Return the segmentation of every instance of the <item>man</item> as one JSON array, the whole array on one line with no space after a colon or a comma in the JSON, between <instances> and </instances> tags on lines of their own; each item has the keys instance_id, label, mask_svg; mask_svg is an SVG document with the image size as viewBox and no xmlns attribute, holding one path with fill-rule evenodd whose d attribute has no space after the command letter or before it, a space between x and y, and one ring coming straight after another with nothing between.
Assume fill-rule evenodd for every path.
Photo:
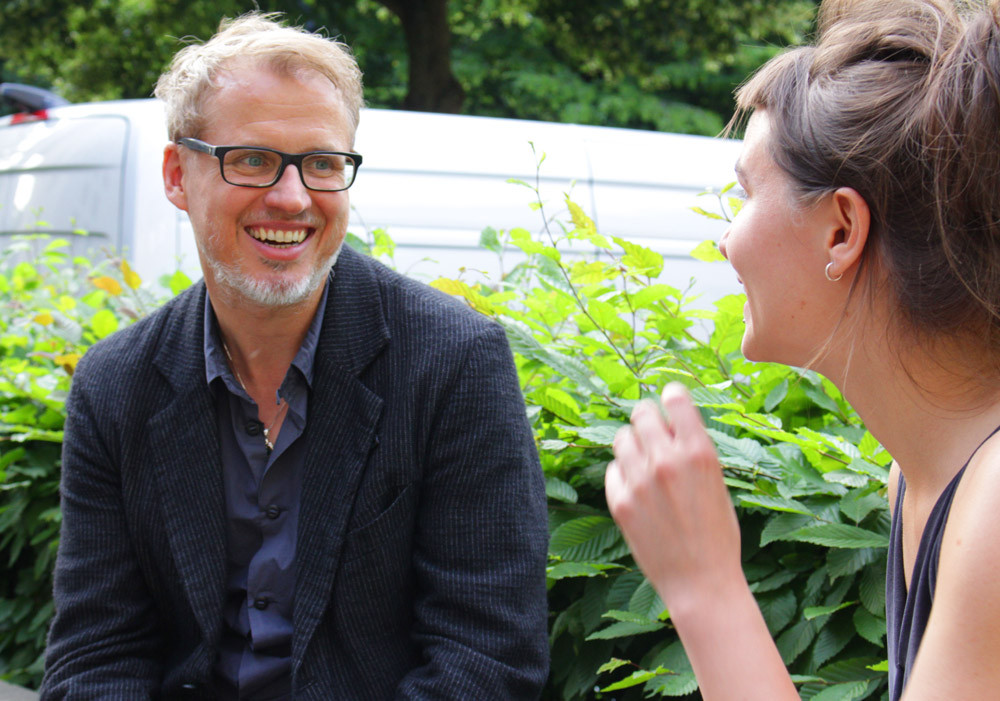
<instances>
[{"instance_id":1,"label":"man","mask_svg":"<svg viewBox=\"0 0 1000 701\"><path fill-rule=\"evenodd\" d=\"M190 214L205 279L155 314L92 348L79 365L67 410L62 483L63 530L55 577L56 614L51 628L43 699L372 699L395 698L515 699L536 697L547 674L544 489L511 357L501 328L443 296L343 247L349 209L347 192L362 161L352 150L361 99L360 73L346 46L252 15L224 24L212 41L182 50L156 87L167 108L169 138L162 169L169 200Z\"/></svg>"}]
</instances>

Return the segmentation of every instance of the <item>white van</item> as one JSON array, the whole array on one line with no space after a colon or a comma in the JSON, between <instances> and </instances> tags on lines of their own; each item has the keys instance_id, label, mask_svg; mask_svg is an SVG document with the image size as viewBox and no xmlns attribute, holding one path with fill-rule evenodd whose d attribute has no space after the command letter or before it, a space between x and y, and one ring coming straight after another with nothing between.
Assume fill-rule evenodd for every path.
<instances>
[{"instance_id":1,"label":"white van","mask_svg":"<svg viewBox=\"0 0 1000 701\"><path fill-rule=\"evenodd\" d=\"M667 256L666 280L681 287L693 276L708 300L739 288L729 266L695 262L688 254L702 240L719 237L726 224L692 213L693 205L714 210L715 202L697 196L707 188L719 189L732 180L739 142L681 135L519 120L365 109L354 147L365 159L350 193L352 208L350 231L363 238L375 228L384 228L396 242L396 267L426 281L440 275L455 276L460 266L496 275L499 265L495 255L478 247L483 227L506 231L518 226L537 233L542 227L542 215L531 206L535 194L510 179L536 183L536 163L543 153L539 184L547 215L565 213L562 194L567 192L594 218L602 234L620 236L655 249ZM187 216L170 205L163 193L160 168L166 137L162 105L154 99L66 105L0 118L0 238L36 230L64 234L86 230L88 237L75 237L73 251L122 250L147 281L180 267L193 277L201 274Z\"/></svg>"}]
</instances>

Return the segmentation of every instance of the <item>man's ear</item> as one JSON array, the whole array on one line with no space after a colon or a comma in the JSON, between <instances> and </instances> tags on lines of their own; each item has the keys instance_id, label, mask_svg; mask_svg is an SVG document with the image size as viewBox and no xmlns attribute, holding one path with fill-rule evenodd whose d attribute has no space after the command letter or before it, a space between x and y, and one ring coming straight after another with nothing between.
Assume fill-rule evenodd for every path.
<instances>
[{"instance_id":1,"label":"man's ear","mask_svg":"<svg viewBox=\"0 0 1000 701\"><path fill-rule=\"evenodd\" d=\"M183 183L183 171L178 144L170 143L165 146L162 170L165 192L168 200L181 210L188 211L188 205Z\"/></svg>"},{"instance_id":2,"label":"man's ear","mask_svg":"<svg viewBox=\"0 0 1000 701\"><path fill-rule=\"evenodd\" d=\"M854 188L840 187L831 196L830 204L833 222L827 242L829 259L832 264L830 274L835 276L850 273L849 278L853 278L853 271L860 262L867 242L870 228L870 210L864 198Z\"/></svg>"}]
</instances>

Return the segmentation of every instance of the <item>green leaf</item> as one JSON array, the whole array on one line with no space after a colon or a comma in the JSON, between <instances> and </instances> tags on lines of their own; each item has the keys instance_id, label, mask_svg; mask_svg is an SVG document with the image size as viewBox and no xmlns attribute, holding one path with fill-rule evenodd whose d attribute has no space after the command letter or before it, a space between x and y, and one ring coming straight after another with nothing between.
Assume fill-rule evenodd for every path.
<instances>
[{"instance_id":1,"label":"green leaf","mask_svg":"<svg viewBox=\"0 0 1000 701\"><path fill-rule=\"evenodd\" d=\"M854 526L833 523L805 527L782 536L780 540L805 542L835 548L883 548L888 546L888 540L887 536Z\"/></svg>"},{"instance_id":2,"label":"green leaf","mask_svg":"<svg viewBox=\"0 0 1000 701\"><path fill-rule=\"evenodd\" d=\"M629 612L648 620L662 620L665 607L664 603L648 579L644 579L629 599L628 608Z\"/></svg>"},{"instance_id":3,"label":"green leaf","mask_svg":"<svg viewBox=\"0 0 1000 701\"><path fill-rule=\"evenodd\" d=\"M697 260L705 262L722 262L726 260L720 251L716 242L712 240L706 240L697 245L690 253L691 257Z\"/></svg>"},{"instance_id":4,"label":"green leaf","mask_svg":"<svg viewBox=\"0 0 1000 701\"><path fill-rule=\"evenodd\" d=\"M534 396L543 407L567 422L578 426L583 423L580 417L578 404L572 396L559 388L547 386Z\"/></svg>"},{"instance_id":5,"label":"green leaf","mask_svg":"<svg viewBox=\"0 0 1000 701\"><path fill-rule=\"evenodd\" d=\"M550 539L549 548L550 553L565 560L577 562L586 562L596 560L621 537L613 520L603 516L585 516L568 521L557 528Z\"/></svg>"},{"instance_id":6,"label":"green leaf","mask_svg":"<svg viewBox=\"0 0 1000 701\"><path fill-rule=\"evenodd\" d=\"M797 608L797 602L794 593L787 588L781 591L756 597L768 628L772 636L776 636L788 625L794 620Z\"/></svg>"},{"instance_id":7,"label":"green leaf","mask_svg":"<svg viewBox=\"0 0 1000 701\"><path fill-rule=\"evenodd\" d=\"M177 270L167 278L167 286L172 295L176 296L191 286L193 281L183 272L181 270Z\"/></svg>"},{"instance_id":8,"label":"green leaf","mask_svg":"<svg viewBox=\"0 0 1000 701\"><path fill-rule=\"evenodd\" d=\"M834 399L832 398L821 389L813 386L806 382L802 382L801 388L807 397L813 401L819 407L836 415L840 413L841 409Z\"/></svg>"},{"instance_id":9,"label":"green leaf","mask_svg":"<svg viewBox=\"0 0 1000 701\"><path fill-rule=\"evenodd\" d=\"M617 658L613 658L602 665L597 671L600 674L613 671L623 666L631 664L629 661Z\"/></svg>"},{"instance_id":10,"label":"green leaf","mask_svg":"<svg viewBox=\"0 0 1000 701\"><path fill-rule=\"evenodd\" d=\"M826 560L831 581L835 580L842 576L854 574L859 571L877 561L885 558L885 552L879 549L868 548L848 549L834 548L828 551Z\"/></svg>"},{"instance_id":11,"label":"green leaf","mask_svg":"<svg viewBox=\"0 0 1000 701\"><path fill-rule=\"evenodd\" d=\"M663 629L666 625L660 622L638 623L627 621L619 621L605 628L595 632L586 637L585 640L589 641L594 640L604 640L635 636Z\"/></svg>"},{"instance_id":12,"label":"green leaf","mask_svg":"<svg viewBox=\"0 0 1000 701\"><path fill-rule=\"evenodd\" d=\"M789 385L787 376L771 390L765 398L764 403L764 409L769 412L773 411L780 403L784 401L788 393Z\"/></svg>"},{"instance_id":13,"label":"green leaf","mask_svg":"<svg viewBox=\"0 0 1000 701\"><path fill-rule=\"evenodd\" d=\"M853 618L853 622L858 634L867 640L878 646L884 645L882 639L886 634L886 619L874 616L863 607L859 607L854 611Z\"/></svg>"},{"instance_id":14,"label":"green leaf","mask_svg":"<svg viewBox=\"0 0 1000 701\"><path fill-rule=\"evenodd\" d=\"M696 387L690 390L690 394L695 404L702 407L718 409L726 409L741 412L745 411L745 407L739 402L719 391L708 387Z\"/></svg>"},{"instance_id":15,"label":"green leaf","mask_svg":"<svg viewBox=\"0 0 1000 701\"><path fill-rule=\"evenodd\" d=\"M796 572L785 569L777 572L763 579L750 584L751 591L757 594L780 589L793 580L798 576Z\"/></svg>"},{"instance_id":16,"label":"green leaf","mask_svg":"<svg viewBox=\"0 0 1000 701\"><path fill-rule=\"evenodd\" d=\"M878 672L889 672L889 665L888 660L884 660L884 661L868 666L868 669Z\"/></svg>"},{"instance_id":17,"label":"green leaf","mask_svg":"<svg viewBox=\"0 0 1000 701\"><path fill-rule=\"evenodd\" d=\"M653 671L639 670L634 672L626 678L605 687L600 690L603 692L615 691L632 687L642 684L657 676L669 672L665 668L659 667Z\"/></svg>"},{"instance_id":18,"label":"green leaf","mask_svg":"<svg viewBox=\"0 0 1000 701\"><path fill-rule=\"evenodd\" d=\"M821 616L829 615L843 609L857 605L858 601L852 601L830 606L825 606L805 607L803 615L806 620L812 620Z\"/></svg>"},{"instance_id":19,"label":"green leaf","mask_svg":"<svg viewBox=\"0 0 1000 701\"><path fill-rule=\"evenodd\" d=\"M579 497L577 492L569 483L554 477L546 477L546 493L547 497L564 503L577 503Z\"/></svg>"},{"instance_id":20,"label":"green leaf","mask_svg":"<svg viewBox=\"0 0 1000 701\"><path fill-rule=\"evenodd\" d=\"M502 253L502 245L499 240L497 232L493 227L486 227L480 232L479 246L498 254Z\"/></svg>"},{"instance_id":21,"label":"green leaf","mask_svg":"<svg viewBox=\"0 0 1000 701\"><path fill-rule=\"evenodd\" d=\"M863 697L867 693L868 683L864 681L838 684L828 687L812 697L812 701L854 701Z\"/></svg>"},{"instance_id":22,"label":"green leaf","mask_svg":"<svg viewBox=\"0 0 1000 701\"><path fill-rule=\"evenodd\" d=\"M613 241L626 252L622 259L622 263L633 274L655 278L659 276L663 269L664 260L662 255L652 250L617 237L613 237Z\"/></svg>"},{"instance_id":23,"label":"green leaf","mask_svg":"<svg viewBox=\"0 0 1000 701\"><path fill-rule=\"evenodd\" d=\"M620 423L622 424L607 425L609 424L582 427L576 430L577 435L597 444L611 446L615 436L620 428L628 424Z\"/></svg>"},{"instance_id":24,"label":"green leaf","mask_svg":"<svg viewBox=\"0 0 1000 701\"><path fill-rule=\"evenodd\" d=\"M621 569L623 566L612 563L595 563L563 562L547 568L546 577L552 580L558 580L568 578L604 576L607 570L616 569Z\"/></svg>"},{"instance_id":25,"label":"green leaf","mask_svg":"<svg viewBox=\"0 0 1000 701\"><path fill-rule=\"evenodd\" d=\"M816 636L816 629L811 621L802 620L795 624L780 635L776 641L776 645L785 664L790 665L806 649Z\"/></svg>"},{"instance_id":26,"label":"green leaf","mask_svg":"<svg viewBox=\"0 0 1000 701\"><path fill-rule=\"evenodd\" d=\"M30 404L23 404L13 411L9 411L1 415L0 418L6 423L16 425L33 425L36 421L39 412L38 408Z\"/></svg>"},{"instance_id":27,"label":"green leaf","mask_svg":"<svg viewBox=\"0 0 1000 701\"><path fill-rule=\"evenodd\" d=\"M376 258L385 255L391 260L394 256L396 246L395 242L387 232L382 228L377 228L371 232L375 244L372 248L371 255Z\"/></svg>"},{"instance_id":28,"label":"green leaf","mask_svg":"<svg viewBox=\"0 0 1000 701\"><path fill-rule=\"evenodd\" d=\"M345 242L348 246L356 251L365 255L371 255L371 248L365 241L356 235L350 232L348 232L345 237Z\"/></svg>"},{"instance_id":29,"label":"green leaf","mask_svg":"<svg viewBox=\"0 0 1000 701\"><path fill-rule=\"evenodd\" d=\"M102 339L115 332L118 328L118 321L113 312L107 309L103 309L96 312L90 319L90 326L97 338Z\"/></svg>"},{"instance_id":30,"label":"green leaf","mask_svg":"<svg viewBox=\"0 0 1000 701\"><path fill-rule=\"evenodd\" d=\"M875 510L889 508L886 499L878 493L865 494L864 492L855 490L844 496L839 503L839 508L842 513L856 523L859 523Z\"/></svg>"},{"instance_id":31,"label":"green leaf","mask_svg":"<svg viewBox=\"0 0 1000 701\"><path fill-rule=\"evenodd\" d=\"M709 212L700 207L693 207L689 208L696 213L709 219L722 220L725 218L716 213Z\"/></svg>"},{"instance_id":32,"label":"green leaf","mask_svg":"<svg viewBox=\"0 0 1000 701\"><path fill-rule=\"evenodd\" d=\"M602 613L600 617L622 622L630 622L645 625L645 624L657 622L655 618L651 618L629 611L625 611L613 609Z\"/></svg>"},{"instance_id":33,"label":"green leaf","mask_svg":"<svg viewBox=\"0 0 1000 701\"><path fill-rule=\"evenodd\" d=\"M874 615L884 617L885 613L886 558L882 557L872 565L863 569L860 576L859 587L859 597L865 609Z\"/></svg>"},{"instance_id":34,"label":"green leaf","mask_svg":"<svg viewBox=\"0 0 1000 701\"><path fill-rule=\"evenodd\" d=\"M750 495L740 494L737 498L738 502L745 506L754 506L766 509L772 511L809 515L813 513L804 505L796 501L779 497L773 497L765 495L752 494Z\"/></svg>"}]
</instances>

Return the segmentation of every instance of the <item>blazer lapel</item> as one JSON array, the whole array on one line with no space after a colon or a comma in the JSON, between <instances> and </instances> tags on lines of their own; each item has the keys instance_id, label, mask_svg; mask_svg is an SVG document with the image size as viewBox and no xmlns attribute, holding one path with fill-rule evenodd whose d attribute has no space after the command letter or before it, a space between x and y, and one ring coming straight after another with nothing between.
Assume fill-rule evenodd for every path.
<instances>
[{"instance_id":1,"label":"blazer lapel","mask_svg":"<svg viewBox=\"0 0 1000 701\"><path fill-rule=\"evenodd\" d=\"M191 292L163 333L163 340L154 362L173 387L173 398L150 420L146 428L158 486L163 496L165 524L172 554L180 574L182 586L206 641L213 646L221 633L226 567L225 505L218 432L214 408L205 380L203 345L204 286Z\"/></svg>"},{"instance_id":2,"label":"blazer lapel","mask_svg":"<svg viewBox=\"0 0 1000 701\"><path fill-rule=\"evenodd\" d=\"M314 364L313 389L310 398L306 429L301 439L307 443L300 505L298 538L296 550L296 595L293 619L293 674L297 671L307 646L329 602L347 524L370 451L376 443L376 432L384 401L364 385L359 376L390 340L382 309L380 291L369 263L345 246L330 282L331 286Z\"/></svg>"}]
</instances>

